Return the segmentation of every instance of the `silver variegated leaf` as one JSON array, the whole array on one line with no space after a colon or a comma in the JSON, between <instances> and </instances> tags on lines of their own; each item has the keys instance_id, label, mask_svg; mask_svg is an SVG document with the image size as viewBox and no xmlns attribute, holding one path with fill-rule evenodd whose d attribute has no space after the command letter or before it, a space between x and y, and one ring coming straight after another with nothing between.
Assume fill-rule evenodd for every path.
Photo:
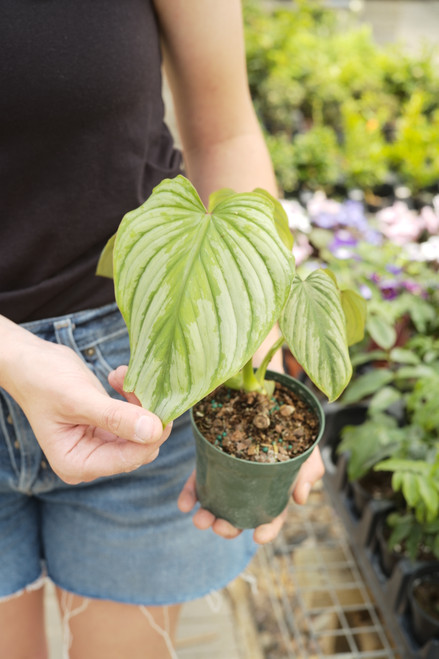
<instances>
[{"instance_id":1,"label":"silver variegated leaf","mask_svg":"<svg viewBox=\"0 0 439 659\"><path fill-rule=\"evenodd\" d=\"M290 294L280 319L281 330L291 351L315 385L332 401L340 395L350 380L352 369L347 345L346 322L341 303L339 290L331 277L321 270L315 270L303 281L297 275L294 279Z\"/></svg>"},{"instance_id":2,"label":"silver variegated leaf","mask_svg":"<svg viewBox=\"0 0 439 659\"><path fill-rule=\"evenodd\" d=\"M124 386L129 391L134 391L144 407L154 412L166 423L175 418L239 370L249 360L278 318L286 300L294 272L293 256L280 240L273 222L273 204L259 193L220 195L208 214L191 183L183 177L162 181L143 205L125 216L118 231L114 251L114 276L117 302L127 324L130 336L131 358Z\"/></svg>"}]
</instances>

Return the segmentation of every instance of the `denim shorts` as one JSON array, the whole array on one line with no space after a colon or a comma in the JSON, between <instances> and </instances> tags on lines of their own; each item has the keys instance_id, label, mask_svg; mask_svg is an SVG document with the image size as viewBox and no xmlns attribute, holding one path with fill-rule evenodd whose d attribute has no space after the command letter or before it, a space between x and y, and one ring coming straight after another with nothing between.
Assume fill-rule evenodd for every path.
<instances>
[{"instance_id":1,"label":"denim shorts","mask_svg":"<svg viewBox=\"0 0 439 659\"><path fill-rule=\"evenodd\" d=\"M131 473L78 485L67 485L56 476L48 464L22 411L8 394L0 389L0 598L6 598L36 583L45 574L57 585L66 590L87 597L144 605L164 605L195 599L223 587L244 570L257 548L249 531L232 540L221 539L210 530L202 532L193 526L190 514L182 514L177 507L177 497L194 466L194 443L187 413L175 421L173 430L156 460ZM115 367L129 362L129 344L125 324L116 306L112 304L102 308L25 324L26 328L44 339L67 345L79 355L112 395L116 395L107 384L107 375Z\"/></svg>"}]
</instances>

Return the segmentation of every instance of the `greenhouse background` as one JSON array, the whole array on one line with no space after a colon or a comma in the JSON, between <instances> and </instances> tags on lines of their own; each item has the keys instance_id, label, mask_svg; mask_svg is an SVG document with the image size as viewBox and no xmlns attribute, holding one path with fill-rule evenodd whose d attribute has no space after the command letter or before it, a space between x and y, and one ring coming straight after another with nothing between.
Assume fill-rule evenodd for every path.
<instances>
[{"instance_id":1,"label":"greenhouse background","mask_svg":"<svg viewBox=\"0 0 439 659\"><path fill-rule=\"evenodd\" d=\"M295 241L293 250L301 277L317 267L331 268L343 288L354 288L368 301L365 337L350 349L355 374L340 400L326 406L327 428L321 445L327 473L303 508L292 505L288 521L276 542L260 550L246 574L216 597L188 604L184 609L176 651L179 659L309 659L328 657L343 659L439 659L439 650L439 330L439 0L244 0L247 61L252 98L275 166L280 195ZM422 609L412 593L427 576L428 624L419 631L412 618ZM52 659L60 657L50 591L46 600L51 620ZM284 352L287 372L307 381L291 354ZM169 92L165 87L169 124L178 139Z\"/></svg>"}]
</instances>

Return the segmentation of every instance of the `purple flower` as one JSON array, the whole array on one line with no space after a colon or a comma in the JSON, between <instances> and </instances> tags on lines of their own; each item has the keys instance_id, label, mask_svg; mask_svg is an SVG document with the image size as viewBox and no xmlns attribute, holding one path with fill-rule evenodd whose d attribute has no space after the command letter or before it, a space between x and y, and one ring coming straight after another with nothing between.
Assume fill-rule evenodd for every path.
<instances>
[{"instance_id":1,"label":"purple flower","mask_svg":"<svg viewBox=\"0 0 439 659\"><path fill-rule=\"evenodd\" d=\"M379 231L372 229L369 228L364 232L362 237L365 242L371 245L380 246L383 242L383 237L382 235Z\"/></svg>"},{"instance_id":2,"label":"purple flower","mask_svg":"<svg viewBox=\"0 0 439 659\"><path fill-rule=\"evenodd\" d=\"M341 204L334 200L328 199L323 191L317 191L307 204L307 209L313 224L318 227L328 229L335 228L339 222L339 219Z\"/></svg>"},{"instance_id":3,"label":"purple flower","mask_svg":"<svg viewBox=\"0 0 439 659\"><path fill-rule=\"evenodd\" d=\"M392 300L396 298L399 294L401 289L401 285L395 280L383 280L379 282L379 287L381 291L383 299Z\"/></svg>"},{"instance_id":4,"label":"purple flower","mask_svg":"<svg viewBox=\"0 0 439 659\"><path fill-rule=\"evenodd\" d=\"M328 247L331 252L339 259L346 259L351 258L353 254L353 250L349 248L356 247L358 240L348 231L343 229L335 232L334 237L332 241Z\"/></svg>"},{"instance_id":5,"label":"purple flower","mask_svg":"<svg viewBox=\"0 0 439 659\"><path fill-rule=\"evenodd\" d=\"M339 224L342 225L351 227L361 231L366 230L368 225L364 210L363 202L352 200L345 201L340 209L339 218Z\"/></svg>"},{"instance_id":6,"label":"purple flower","mask_svg":"<svg viewBox=\"0 0 439 659\"><path fill-rule=\"evenodd\" d=\"M386 266L386 270L390 273L396 275L401 273L402 272L402 268L400 266L396 266L391 264L387 264Z\"/></svg>"}]
</instances>

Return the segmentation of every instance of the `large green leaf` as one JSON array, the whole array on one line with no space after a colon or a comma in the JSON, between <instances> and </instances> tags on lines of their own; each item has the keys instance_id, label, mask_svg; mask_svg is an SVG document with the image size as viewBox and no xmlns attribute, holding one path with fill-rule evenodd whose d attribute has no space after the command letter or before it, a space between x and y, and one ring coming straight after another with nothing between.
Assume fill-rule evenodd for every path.
<instances>
[{"instance_id":1,"label":"large green leaf","mask_svg":"<svg viewBox=\"0 0 439 659\"><path fill-rule=\"evenodd\" d=\"M143 406L153 411L166 423L179 415L236 372L249 360L276 321L285 303L294 273L294 259L277 235L273 219L273 204L259 193L221 194L208 214L190 181L180 176L175 179L163 181L141 207L125 216L118 231L114 253L114 276L117 302L127 324L130 336L131 358L125 384L126 390L135 391Z\"/></svg>"},{"instance_id":2,"label":"large green leaf","mask_svg":"<svg viewBox=\"0 0 439 659\"><path fill-rule=\"evenodd\" d=\"M280 318L280 327L292 353L318 388L332 401L340 395L348 383L352 373L347 344L345 318L341 303L339 290L331 277L321 270L315 270L303 281L296 275L291 290L290 295Z\"/></svg>"}]
</instances>

